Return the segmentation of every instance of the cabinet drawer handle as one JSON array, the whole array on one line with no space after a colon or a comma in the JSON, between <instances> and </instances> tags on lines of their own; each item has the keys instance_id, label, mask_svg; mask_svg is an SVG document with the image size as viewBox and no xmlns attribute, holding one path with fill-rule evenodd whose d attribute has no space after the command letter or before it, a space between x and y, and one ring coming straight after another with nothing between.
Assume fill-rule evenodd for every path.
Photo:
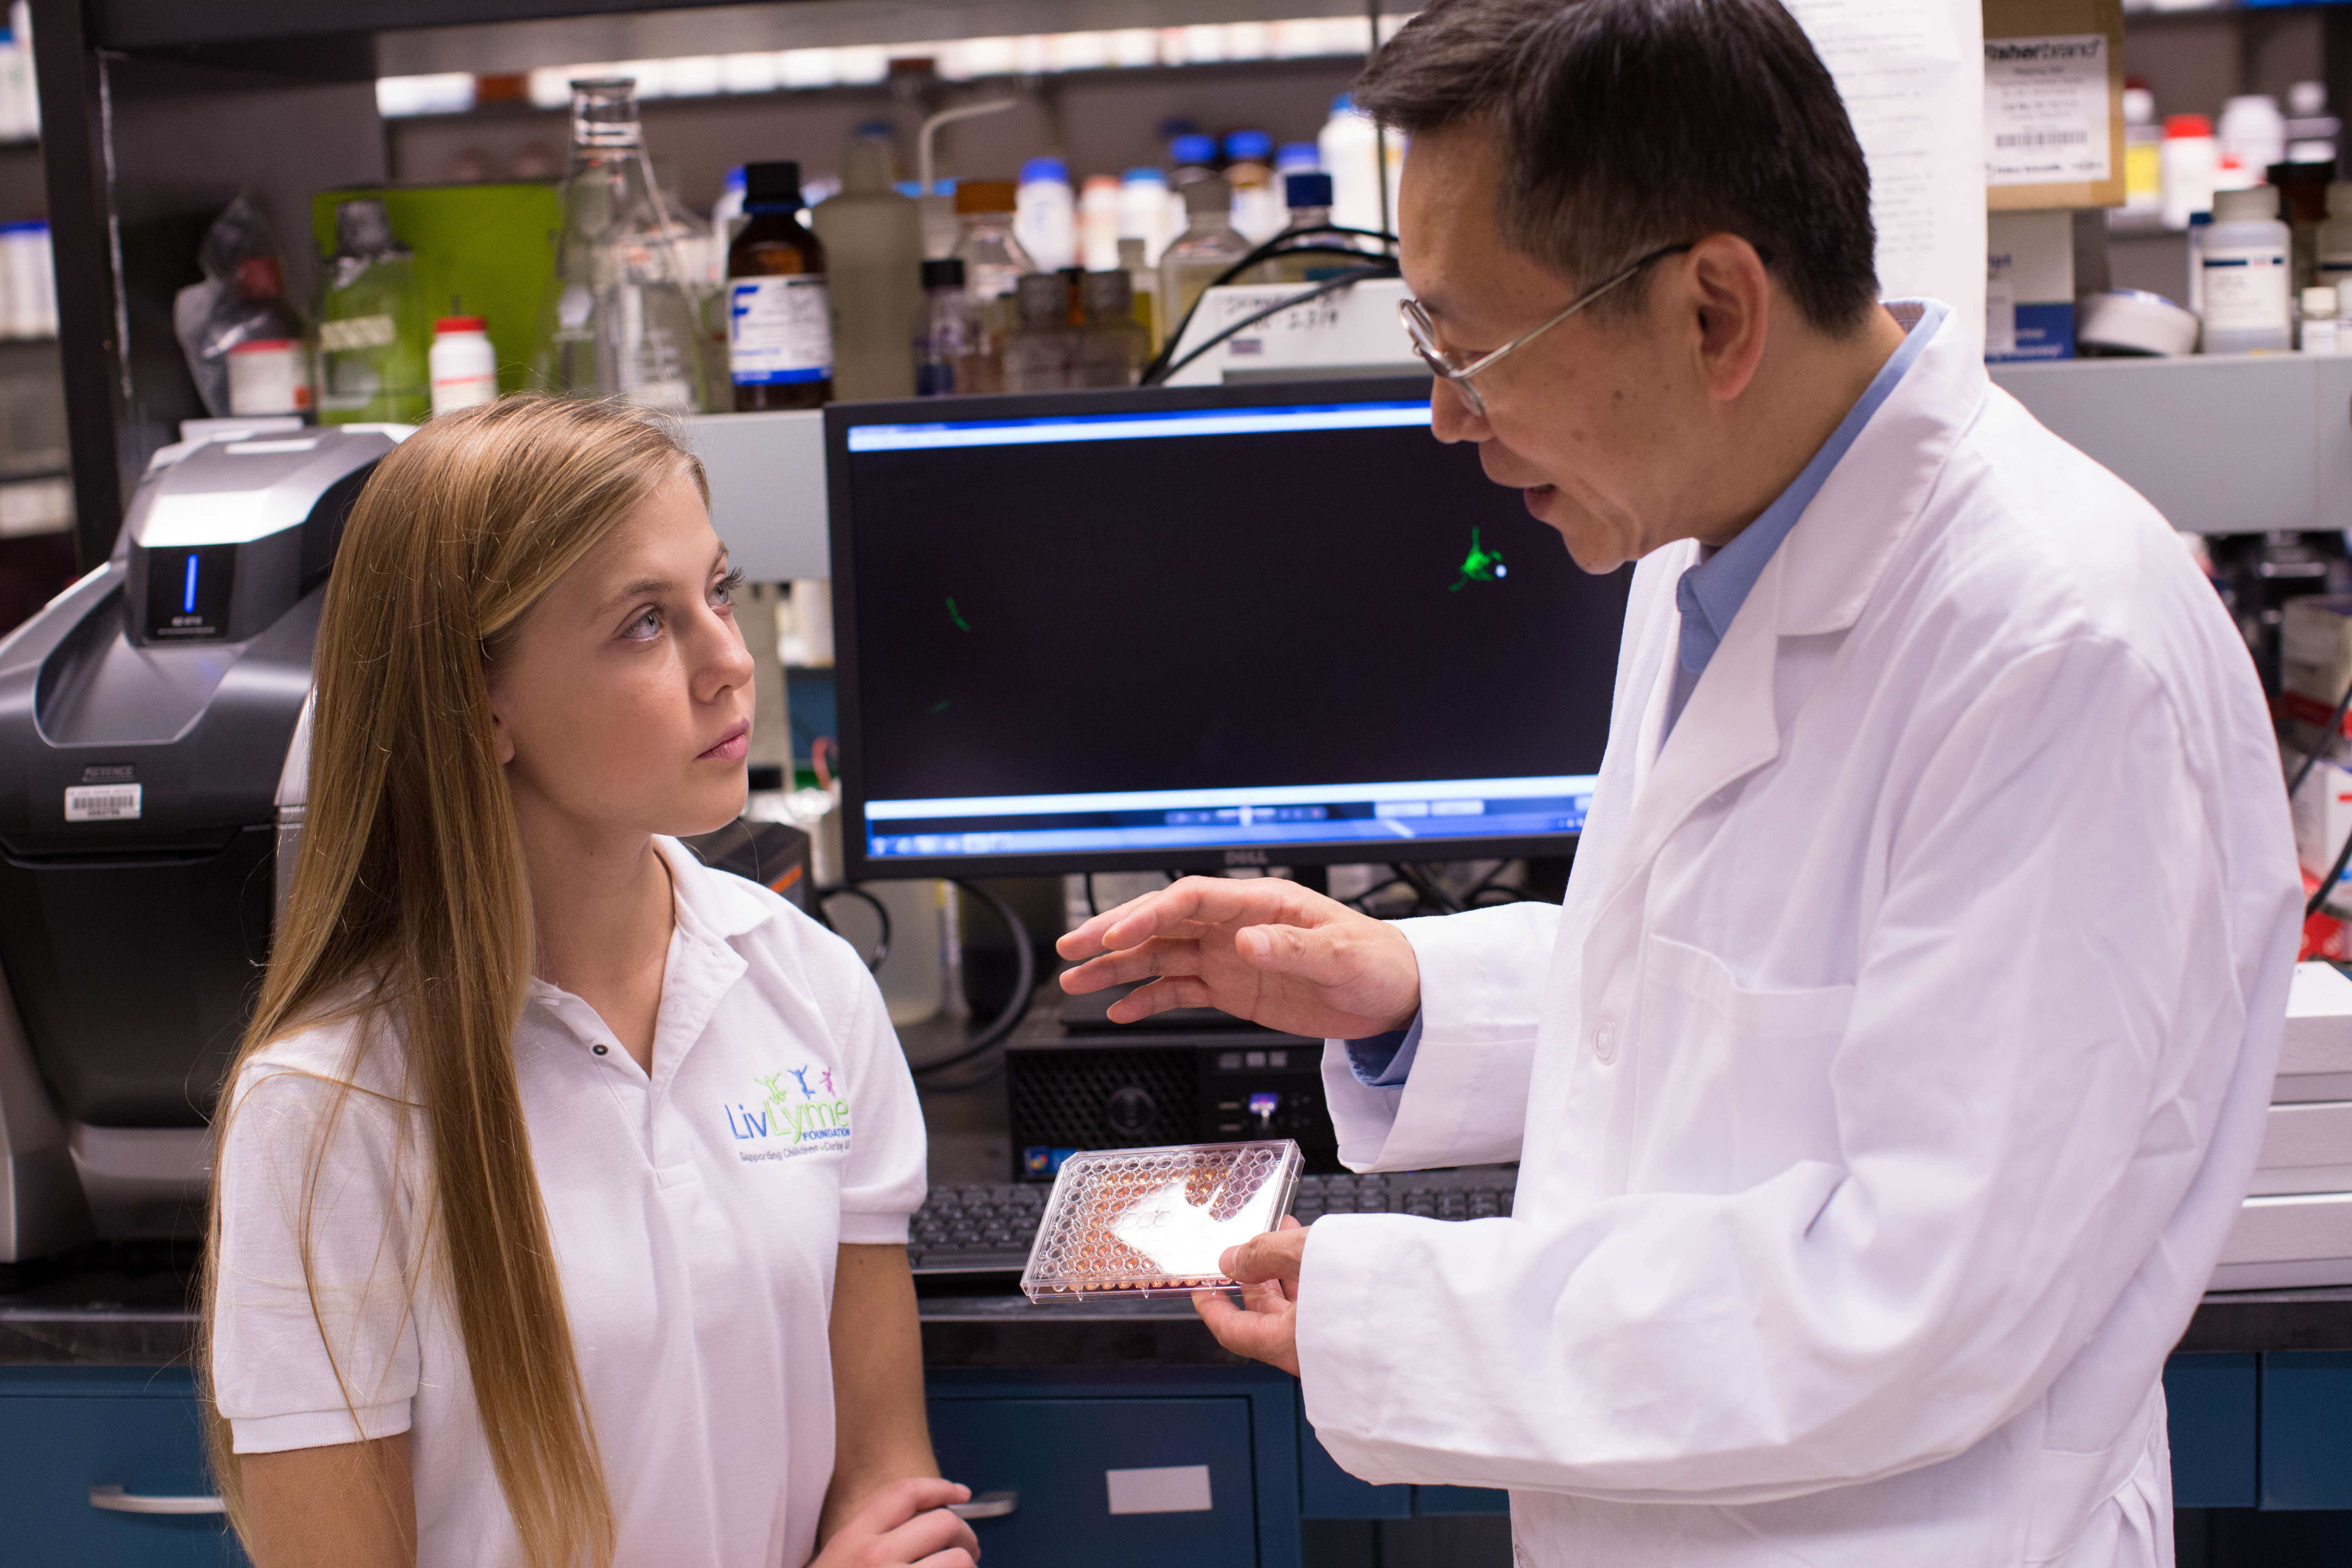
<instances>
[{"instance_id":1,"label":"cabinet drawer handle","mask_svg":"<svg viewBox=\"0 0 2352 1568\"><path fill-rule=\"evenodd\" d=\"M978 1494L966 1502L949 1504L948 1510L967 1521L1004 1517L1013 1514L1017 1509L1018 1492L1011 1490L999 1490Z\"/></svg>"},{"instance_id":2,"label":"cabinet drawer handle","mask_svg":"<svg viewBox=\"0 0 2352 1568\"><path fill-rule=\"evenodd\" d=\"M89 1498L91 1507L115 1512L152 1515L217 1515L225 1512L224 1500L215 1495L152 1495L129 1493L121 1485L97 1485L90 1488Z\"/></svg>"}]
</instances>

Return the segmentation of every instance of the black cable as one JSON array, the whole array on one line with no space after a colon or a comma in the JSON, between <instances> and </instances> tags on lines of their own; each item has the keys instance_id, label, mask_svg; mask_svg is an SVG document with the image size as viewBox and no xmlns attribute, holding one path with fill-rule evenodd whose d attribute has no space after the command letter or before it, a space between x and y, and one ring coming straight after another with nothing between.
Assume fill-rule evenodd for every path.
<instances>
[{"instance_id":1,"label":"black cable","mask_svg":"<svg viewBox=\"0 0 2352 1568\"><path fill-rule=\"evenodd\" d=\"M1392 263L1349 269L1302 293L1286 298L1230 323L1198 344L1192 351L1159 371L1157 380L1147 378L1139 383L1147 385L1161 384L1169 377L1235 334L1282 311L1348 288L1357 281L1397 277L1399 273Z\"/></svg>"},{"instance_id":2,"label":"black cable","mask_svg":"<svg viewBox=\"0 0 2352 1568\"><path fill-rule=\"evenodd\" d=\"M1426 905L1443 914L1463 913L1464 906L1436 882L1424 868L1409 863L1400 863L1392 867L1400 878L1413 887L1418 896L1416 910Z\"/></svg>"},{"instance_id":3,"label":"black cable","mask_svg":"<svg viewBox=\"0 0 2352 1568\"><path fill-rule=\"evenodd\" d=\"M1094 891L1093 873L1089 871L1081 874L1086 905L1090 918L1098 916L1100 912Z\"/></svg>"},{"instance_id":4,"label":"black cable","mask_svg":"<svg viewBox=\"0 0 2352 1568\"><path fill-rule=\"evenodd\" d=\"M1296 254L1364 256L1370 254L1353 247L1332 245L1295 245L1290 242L1310 236L1328 235L1352 236L1378 240L1387 248L1382 254L1391 254L1398 242L1394 235L1333 225L1326 225L1287 232L1258 246L1205 286L1202 291L1226 284L1257 265L1278 257ZM1182 338L1200 305L1197 295L1185 315L1165 339L1160 352L1147 366L1138 384L1155 384L1154 375L1170 374L1163 366ZM1389 261L1390 275L1394 275L1394 262Z\"/></svg>"},{"instance_id":5,"label":"black cable","mask_svg":"<svg viewBox=\"0 0 2352 1568\"><path fill-rule=\"evenodd\" d=\"M1365 906L1372 898L1401 883L1410 887L1410 882L1401 876L1393 875L1359 893L1339 901L1362 912L1370 914ZM1419 896L1416 889L1415 909L1419 908Z\"/></svg>"},{"instance_id":6,"label":"black cable","mask_svg":"<svg viewBox=\"0 0 2352 1568\"><path fill-rule=\"evenodd\" d=\"M1013 939L1017 973L1013 993L1000 1014L951 1054L920 1064L910 1064L910 1071L918 1077L964 1062L987 1051L1009 1035L1027 1011L1036 982L1035 956L1030 934L1016 912L1004 900L975 883L952 879L953 885L991 908Z\"/></svg>"},{"instance_id":7,"label":"black cable","mask_svg":"<svg viewBox=\"0 0 2352 1568\"><path fill-rule=\"evenodd\" d=\"M1221 286L1246 263L1239 263L1205 287L1139 378L1138 385L1160 384L1165 378L1216 342L1284 308L1302 303L1331 291L1333 279L1307 293L1292 296L1245 321L1234 322L1174 363L1168 363L1181 344L1208 289ZM1349 283L1363 278L1386 278L1399 276L1394 262L1381 261L1349 270L1340 282ZM1361 252L1342 251L1336 247L1302 247L1274 253L1278 256L1304 254L1348 254L1361 257Z\"/></svg>"},{"instance_id":8,"label":"black cable","mask_svg":"<svg viewBox=\"0 0 2352 1568\"><path fill-rule=\"evenodd\" d=\"M2300 789L2326 750L2335 742L2347 710L2352 710L2352 684L2347 684L2346 690L2322 731L2316 742L2290 784L2288 791L2291 801Z\"/></svg>"},{"instance_id":9,"label":"black cable","mask_svg":"<svg viewBox=\"0 0 2352 1568\"><path fill-rule=\"evenodd\" d=\"M877 897L860 887L849 884L837 884L814 889L811 896L812 912L825 928L838 935L839 931L824 910L824 902L835 896L846 895L860 899L873 910L879 922L879 936L875 947L865 962L870 973L877 972L889 953L892 933L892 924L888 910Z\"/></svg>"}]
</instances>

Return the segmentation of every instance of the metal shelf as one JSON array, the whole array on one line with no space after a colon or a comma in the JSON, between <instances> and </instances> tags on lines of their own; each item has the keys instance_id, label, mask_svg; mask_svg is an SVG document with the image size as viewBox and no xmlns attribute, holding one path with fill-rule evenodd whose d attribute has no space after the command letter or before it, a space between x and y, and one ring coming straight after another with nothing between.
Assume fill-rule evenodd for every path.
<instances>
[{"instance_id":1,"label":"metal shelf","mask_svg":"<svg viewBox=\"0 0 2352 1568\"><path fill-rule=\"evenodd\" d=\"M667 0L220 0L202 5L181 0L92 0L86 36L93 47L134 54L195 57L223 62L238 47L311 51L321 77L341 76L350 68L351 51L318 48L333 40L368 40L373 47L377 74L398 75L449 71L515 71L585 60L662 58L791 47L881 45L981 37L1265 20L1264 0L794 0L715 5ZM1363 0L1284 0L1285 16L1360 16Z\"/></svg>"},{"instance_id":2,"label":"metal shelf","mask_svg":"<svg viewBox=\"0 0 2352 1568\"><path fill-rule=\"evenodd\" d=\"M2090 360L1989 366L1994 382L2015 396L2047 426L2133 485L2179 530L2209 533L2352 528L2352 359L2279 354L2194 356L2178 359Z\"/></svg>"}]
</instances>

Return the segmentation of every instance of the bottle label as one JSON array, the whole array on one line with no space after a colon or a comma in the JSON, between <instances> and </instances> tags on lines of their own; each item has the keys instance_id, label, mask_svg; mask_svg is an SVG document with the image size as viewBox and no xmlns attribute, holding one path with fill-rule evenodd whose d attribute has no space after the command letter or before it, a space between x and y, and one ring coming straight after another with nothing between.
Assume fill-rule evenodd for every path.
<instances>
[{"instance_id":1,"label":"bottle label","mask_svg":"<svg viewBox=\"0 0 2352 1568\"><path fill-rule=\"evenodd\" d=\"M729 284L729 342L730 377L735 385L767 385L817 382L832 379L833 346L826 281L823 276L787 276L731 279Z\"/></svg>"},{"instance_id":2,"label":"bottle label","mask_svg":"<svg viewBox=\"0 0 2352 1568\"><path fill-rule=\"evenodd\" d=\"M226 357L230 414L235 416L295 414L309 411L312 402L307 346L299 340L247 340L232 348Z\"/></svg>"},{"instance_id":3,"label":"bottle label","mask_svg":"<svg viewBox=\"0 0 2352 1568\"><path fill-rule=\"evenodd\" d=\"M2207 247L2202 257L2203 323L2208 331L2285 331L2293 321L2291 276L2284 249L2267 247Z\"/></svg>"},{"instance_id":4,"label":"bottle label","mask_svg":"<svg viewBox=\"0 0 2352 1568\"><path fill-rule=\"evenodd\" d=\"M392 315L381 313L348 319L321 321L319 331L319 344L322 352L334 353L391 346L397 339L396 324Z\"/></svg>"}]
</instances>

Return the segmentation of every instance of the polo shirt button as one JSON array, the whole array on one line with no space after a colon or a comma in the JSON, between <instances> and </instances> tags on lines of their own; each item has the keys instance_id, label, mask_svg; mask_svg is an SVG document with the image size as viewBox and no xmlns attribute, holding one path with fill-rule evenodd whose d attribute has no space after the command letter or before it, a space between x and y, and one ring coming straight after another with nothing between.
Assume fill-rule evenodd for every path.
<instances>
[{"instance_id":1,"label":"polo shirt button","mask_svg":"<svg viewBox=\"0 0 2352 1568\"><path fill-rule=\"evenodd\" d=\"M1603 1066L1612 1064L1616 1058L1615 1027L1613 1019L1603 1017L1594 1030L1593 1047L1596 1059Z\"/></svg>"},{"instance_id":2,"label":"polo shirt button","mask_svg":"<svg viewBox=\"0 0 2352 1568\"><path fill-rule=\"evenodd\" d=\"M592 1047L593 1053L600 1057L608 1054L608 1047L603 1043L596 1043Z\"/></svg>"}]
</instances>

